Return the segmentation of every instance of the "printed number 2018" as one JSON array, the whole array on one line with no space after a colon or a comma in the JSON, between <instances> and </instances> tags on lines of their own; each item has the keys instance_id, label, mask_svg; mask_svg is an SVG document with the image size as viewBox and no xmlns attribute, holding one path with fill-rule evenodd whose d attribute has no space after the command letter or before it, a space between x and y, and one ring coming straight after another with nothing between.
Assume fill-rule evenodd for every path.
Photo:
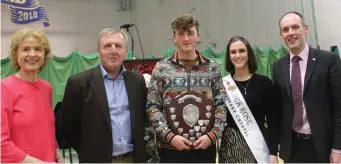
<instances>
[{"instance_id":1,"label":"printed number 2018","mask_svg":"<svg viewBox=\"0 0 341 164\"><path fill-rule=\"evenodd\" d=\"M19 15L18 20L21 21L34 19L38 18L38 12L36 11L31 12L27 12L19 11L18 14Z\"/></svg>"}]
</instances>

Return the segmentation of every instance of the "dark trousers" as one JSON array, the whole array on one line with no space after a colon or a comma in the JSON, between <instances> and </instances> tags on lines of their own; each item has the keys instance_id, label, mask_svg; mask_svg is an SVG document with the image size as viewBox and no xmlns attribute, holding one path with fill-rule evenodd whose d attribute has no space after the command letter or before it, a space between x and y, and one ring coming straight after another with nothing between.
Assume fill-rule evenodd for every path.
<instances>
[{"instance_id":1,"label":"dark trousers","mask_svg":"<svg viewBox=\"0 0 341 164\"><path fill-rule=\"evenodd\" d=\"M197 150L187 150L179 151L174 149L162 148L161 147L160 158L160 163L215 163L216 157L216 149L215 145L212 145L205 150L201 149Z\"/></svg>"},{"instance_id":2,"label":"dark trousers","mask_svg":"<svg viewBox=\"0 0 341 164\"><path fill-rule=\"evenodd\" d=\"M328 159L325 160L327 161L321 161L321 159L319 159L313 141L311 137L308 139L299 138L296 132L293 132L292 141L292 145L290 157L289 157L288 161L284 161L287 163L321 163L321 162L325 163L329 163Z\"/></svg>"}]
</instances>

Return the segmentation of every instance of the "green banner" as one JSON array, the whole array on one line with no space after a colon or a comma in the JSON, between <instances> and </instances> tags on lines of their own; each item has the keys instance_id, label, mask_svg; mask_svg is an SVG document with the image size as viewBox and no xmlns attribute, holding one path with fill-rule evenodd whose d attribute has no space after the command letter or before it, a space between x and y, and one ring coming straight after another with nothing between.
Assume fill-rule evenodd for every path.
<instances>
[{"instance_id":1,"label":"green banner","mask_svg":"<svg viewBox=\"0 0 341 164\"><path fill-rule=\"evenodd\" d=\"M53 89L53 107L58 102L62 100L64 93L64 91L68 77L74 74L93 68L99 64L99 60L97 52L88 55L82 54L78 51L74 51L69 55L65 57L59 57L53 56L50 61L38 76L47 81L52 85ZM284 55L287 54L287 50L283 47L276 51L269 47L267 47L262 51L257 47L253 47L255 52L258 64L258 69L257 73L267 76L271 78L272 63ZM203 56L210 58L215 61L220 65L220 69L223 77L229 73L225 69L225 50L218 53L213 52L212 48L207 48L202 51ZM1 59L1 78L4 78L14 73L15 72L11 65L9 58ZM174 49L167 49L163 54L164 58L172 56L175 51ZM126 60L136 60L141 58L136 56L129 51ZM146 58L151 59L156 58L151 55L147 55Z\"/></svg>"}]
</instances>

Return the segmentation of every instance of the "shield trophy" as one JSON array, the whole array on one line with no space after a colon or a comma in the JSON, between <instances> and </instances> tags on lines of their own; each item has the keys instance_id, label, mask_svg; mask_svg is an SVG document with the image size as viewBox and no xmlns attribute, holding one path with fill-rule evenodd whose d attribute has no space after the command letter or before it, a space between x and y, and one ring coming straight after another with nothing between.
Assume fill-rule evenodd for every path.
<instances>
[{"instance_id":1,"label":"shield trophy","mask_svg":"<svg viewBox=\"0 0 341 164\"><path fill-rule=\"evenodd\" d=\"M166 115L169 126L173 133L184 137L192 142L196 141L200 136L204 135L212 129L214 119L214 110L213 101L207 98L203 95L193 91L189 91L181 94L177 96L167 105L166 110Z\"/></svg>"}]
</instances>

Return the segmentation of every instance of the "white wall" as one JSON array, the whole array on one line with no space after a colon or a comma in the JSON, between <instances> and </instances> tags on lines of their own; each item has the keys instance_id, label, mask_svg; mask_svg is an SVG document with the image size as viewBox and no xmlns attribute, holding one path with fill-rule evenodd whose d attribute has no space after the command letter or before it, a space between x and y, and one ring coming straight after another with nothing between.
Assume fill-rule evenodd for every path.
<instances>
[{"instance_id":1,"label":"white wall","mask_svg":"<svg viewBox=\"0 0 341 164\"><path fill-rule=\"evenodd\" d=\"M216 52L224 50L229 38L235 35L241 35L250 41L252 45L256 45L262 48L269 46L276 49L283 44L279 36L278 20L282 14L288 11L295 10L303 13L310 28L310 32L308 36L308 42L315 48L317 44L315 29L317 29L318 35L318 41L322 49L328 49L333 45L338 45L341 49L341 0L314 0L317 27L315 28L312 0L215 0L127 0L132 3L132 9L127 11L118 11L120 0L39 0L41 6L45 6L49 17L51 21L50 27L43 27L42 22L38 22L25 25L16 25L10 21L8 9L5 5L1 5L1 58L7 57L11 37L16 30L25 27L37 27L45 29L51 42L54 56L66 56L73 51L77 49L84 54L93 53L96 49L97 34L102 28L109 27L118 27L123 24L128 23L132 23L136 24L139 30L143 48L146 55L151 54L157 57L162 57L162 53L168 48L173 47L172 32L170 25L171 21L178 15L186 13L191 13L199 19L201 37L200 50L211 46L210 42L217 42L217 47L212 49ZM130 28L135 40L135 55L142 56L135 28Z\"/></svg>"},{"instance_id":2,"label":"white wall","mask_svg":"<svg viewBox=\"0 0 341 164\"><path fill-rule=\"evenodd\" d=\"M227 43L232 36L237 35L241 35L251 42L252 45L256 45L262 48L269 46L275 49L279 48L283 44L280 38L279 33L278 21L284 12L295 10L303 13L307 23L313 26L312 7L311 0L209 0L143 0L135 0L133 6L136 6L130 13L132 22L138 25L145 52L145 54L152 54L161 57L166 48L172 47L173 41L171 40L172 36L172 32L170 24L174 17L186 13L192 13L199 20L201 37L202 42L198 48L202 50L206 47L210 47L210 39L218 44L214 51L217 52L224 50ZM313 27L308 37L309 43L316 48L315 32ZM135 46L136 53L141 54L139 46Z\"/></svg>"},{"instance_id":3,"label":"white wall","mask_svg":"<svg viewBox=\"0 0 341 164\"><path fill-rule=\"evenodd\" d=\"M1 13L2 17L1 22L2 23L1 30L1 58L4 58L8 56L8 51L11 37L14 33L17 30L24 27L32 27L43 28L46 32L52 45L53 55L58 56L66 56L76 49L85 54L88 54L96 51L97 34L105 27L117 27L121 24L127 22L129 16L124 12L117 12L118 6L118 0L39 0L41 6L45 6L48 16L50 19L50 26L44 28L42 22L36 22L25 25L19 25L15 24L10 21L9 12L5 5L1 5Z\"/></svg>"},{"instance_id":4,"label":"white wall","mask_svg":"<svg viewBox=\"0 0 341 164\"><path fill-rule=\"evenodd\" d=\"M332 46L337 45L339 49L340 52L341 48L341 0L314 0L315 9L317 26L318 38L319 44L321 48L321 49L330 50L331 45Z\"/></svg>"}]
</instances>

